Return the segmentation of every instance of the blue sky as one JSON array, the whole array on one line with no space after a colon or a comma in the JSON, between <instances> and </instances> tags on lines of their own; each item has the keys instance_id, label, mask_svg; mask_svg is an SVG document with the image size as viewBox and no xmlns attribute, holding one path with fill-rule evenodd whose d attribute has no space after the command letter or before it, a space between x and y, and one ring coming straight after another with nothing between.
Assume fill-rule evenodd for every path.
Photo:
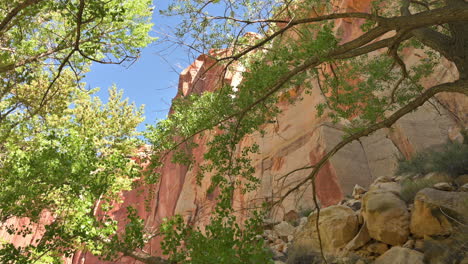
<instances>
[{"instance_id":1,"label":"blue sky","mask_svg":"<svg viewBox=\"0 0 468 264\"><path fill-rule=\"evenodd\" d=\"M178 79L181 71L188 66L191 62L187 55L187 51L181 48L175 48L167 49L169 43L162 43L157 41L143 49L140 58L134 63L128 67L120 65L105 65L94 63L91 67L91 71L87 73L84 80L89 88L101 87L97 95L101 97L103 101L107 101L107 90L114 84L120 89L124 89L124 97L128 97L131 102L135 102L137 106L144 104L146 120L137 128L141 131L145 128L145 124L154 124L156 120L165 118L169 109L171 101L177 92ZM158 11L167 7L169 0L157 0L152 21L155 25L151 34L153 36L157 35L156 31L166 31L166 28L176 25L178 21L173 18L164 17L160 16ZM163 55L161 50L165 50Z\"/></svg>"}]
</instances>

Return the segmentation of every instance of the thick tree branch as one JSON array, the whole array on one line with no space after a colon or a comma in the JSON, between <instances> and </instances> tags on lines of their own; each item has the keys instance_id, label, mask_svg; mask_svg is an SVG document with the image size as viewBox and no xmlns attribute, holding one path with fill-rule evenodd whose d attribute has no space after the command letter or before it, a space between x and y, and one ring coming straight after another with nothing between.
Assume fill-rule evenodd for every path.
<instances>
[{"instance_id":1,"label":"thick tree branch","mask_svg":"<svg viewBox=\"0 0 468 264\"><path fill-rule=\"evenodd\" d=\"M419 28L411 31L411 34L419 40L423 44L440 53L445 57L449 59L452 57L452 52L450 47L453 42L451 37L426 27L427 28ZM403 16L410 16L412 15L409 9L410 4L411 0L404 0L400 11Z\"/></svg>"}]
</instances>

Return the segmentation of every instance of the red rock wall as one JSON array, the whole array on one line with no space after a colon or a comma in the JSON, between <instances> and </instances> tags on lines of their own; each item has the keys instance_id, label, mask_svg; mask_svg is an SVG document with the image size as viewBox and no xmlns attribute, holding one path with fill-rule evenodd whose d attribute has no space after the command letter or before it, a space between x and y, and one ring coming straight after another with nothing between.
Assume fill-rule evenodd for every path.
<instances>
[{"instance_id":1,"label":"red rock wall","mask_svg":"<svg viewBox=\"0 0 468 264\"><path fill-rule=\"evenodd\" d=\"M345 195L350 194L354 185L368 186L375 178L393 174L398 156L410 157L414 152L430 146L444 143L450 137L456 137L460 127L468 127L468 103L467 98L444 94L437 97L433 104L426 104L417 111L401 119L392 129L382 130L357 142L353 142L341 150L326 164L317 177L317 191L322 206L332 205L342 200ZM253 134L243 139L239 146L245 146L255 142L260 146L261 153L253 157L257 177L263 182L255 193L244 194L236 193L234 203L238 209L247 208L259 200L270 199L283 195L286 189L307 176L308 171L297 172L284 180L281 176L294 169L315 163L329 150L341 140L343 124L332 125L325 117L317 118L315 106L324 100L316 86L311 95L301 94L304 99L293 104L281 103L282 112L278 117L278 123L265 125L266 135ZM186 221L200 226L207 222L211 209L215 202L215 196L206 193L210 181L209 176L203 179L201 186L196 185L197 167L186 167L167 162L163 168L160 182L156 185L143 187L143 192L136 190L123 193L125 203L115 208L114 214L115 218L121 220L125 219L125 207L130 204L139 208L148 228L153 229L157 228L163 218L179 214L183 215ZM221 68L216 66L203 75L214 62L207 56L202 55L180 75L178 97L205 91L212 91L218 87ZM280 220L289 212L305 210L313 208L311 186L306 185L271 212L271 217ZM456 71L453 65L443 60L433 76L424 82L427 86L456 79ZM350 41L361 34L360 21L343 19L336 22L336 30L342 32L342 42ZM114 262L102 262L92 255L80 252L67 262L75 264L138 263L130 258L122 258ZM337 7L340 11L369 12L370 0L343 0ZM197 163L203 163L203 154L210 135L195 139L200 146L192 150ZM159 239L155 237L145 248L146 252L156 255L160 254ZM409 63L416 61L419 51L405 50L405 60ZM229 73L226 81L234 85L240 81L241 76L237 73ZM150 211L143 210L147 196L151 194ZM30 243L31 239L8 238L20 244ZM240 216L248 211L239 210ZM1 232L0 237L6 237Z\"/></svg>"}]
</instances>

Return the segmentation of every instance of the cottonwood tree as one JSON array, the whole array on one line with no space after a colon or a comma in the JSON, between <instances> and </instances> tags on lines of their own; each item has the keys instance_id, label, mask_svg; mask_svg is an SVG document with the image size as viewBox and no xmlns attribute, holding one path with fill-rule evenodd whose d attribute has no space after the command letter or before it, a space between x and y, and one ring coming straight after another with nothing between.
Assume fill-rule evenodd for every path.
<instances>
[{"instance_id":1,"label":"cottonwood tree","mask_svg":"<svg viewBox=\"0 0 468 264\"><path fill-rule=\"evenodd\" d=\"M109 201L118 198L119 191L131 188L132 178L136 177L140 168L128 158L140 143L137 139L136 127L142 120L142 110L122 99L122 93L115 88L110 89L109 101L105 104L92 94L97 90L86 90L82 79L92 62L108 64L115 63L130 63L138 57L139 50L154 39L148 35L151 26L151 0L59 0L14 0L0 2L0 219L2 232L12 236L0 239L0 263L61 263L76 250L88 250L98 255L113 256L115 250L125 250L126 246L134 247L135 241L116 236L116 222L108 217L96 218L94 214L98 208L104 212L110 209Z\"/></svg>"},{"instance_id":2,"label":"cottonwood tree","mask_svg":"<svg viewBox=\"0 0 468 264\"><path fill-rule=\"evenodd\" d=\"M311 184L315 193L315 179L319 171L330 158L348 144L383 128L390 127L400 118L413 111L440 92L453 92L464 96L468 95L468 3L463 0L420 1L404 0L393 3L374 1L371 12L334 12L335 8L329 1L222 1L193 1L177 0L163 14L184 17L183 21L175 30L176 42L196 52L211 54L216 66L224 67L226 72L240 64L247 69L243 74L243 81L236 89L223 83L223 75L216 91L182 97L173 104L174 114L148 131L147 135L154 147L153 164L157 167L171 151L177 161L189 164L192 157L183 150L196 145L193 138L213 130L204 158L208 161L200 167L200 176L211 173L212 189L221 189L212 224L207 226L221 233L230 228L236 231L231 237L231 250L242 249L237 246L241 240L245 243L258 243L254 236L243 236L242 230L231 221L219 227L219 218L231 219L233 211L231 204L232 194L235 188L251 189L257 182L248 155L258 151L258 146L254 145L240 149L238 144L244 136L262 131L262 125L273 120L280 110L276 105L281 95L291 87L300 86L308 93L312 91L312 83L318 84L326 102L317 106L319 114L328 115L332 121L351 120L344 138L315 164L291 171L309 170L308 176L284 194L277 203L302 186ZM177 218L164 224L162 230L166 238L163 246L171 259L188 263L198 263L204 258L200 255L206 248L193 244L219 239L221 245L224 237L192 230ZM443 57L454 64L458 72L458 80L423 88L421 79L431 74L433 68ZM364 21L361 35L343 44L333 30L335 19ZM213 259L224 259L225 263L256 263L254 259L267 257L256 247L243 261L240 253L211 252ZM425 51L425 57L415 64L406 65L400 53L406 47L414 47ZM254 40L243 37L247 31L261 32L262 37ZM222 52L208 53L210 48L227 49ZM316 207L321 209L314 194Z\"/></svg>"}]
</instances>

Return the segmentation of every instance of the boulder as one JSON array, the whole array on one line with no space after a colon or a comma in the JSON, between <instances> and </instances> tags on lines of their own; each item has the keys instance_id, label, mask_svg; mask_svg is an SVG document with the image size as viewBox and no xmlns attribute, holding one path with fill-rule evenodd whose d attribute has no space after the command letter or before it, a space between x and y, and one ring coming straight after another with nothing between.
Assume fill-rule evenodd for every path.
<instances>
[{"instance_id":1,"label":"boulder","mask_svg":"<svg viewBox=\"0 0 468 264\"><path fill-rule=\"evenodd\" d=\"M426 180L437 183L444 182L449 182L451 181L451 177L448 174L439 172L433 172L426 174L423 178Z\"/></svg>"},{"instance_id":2,"label":"boulder","mask_svg":"<svg viewBox=\"0 0 468 264\"><path fill-rule=\"evenodd\" d=\"M445 191L454 191L455 189L452 185L446 182L440 182L435 184L434 184L433 188L438 190Z\"/></svg>"},{"instance_id":3,"label":"boulder","mask_svg":"<svg viewBox=\"0 0 468 264\"><path fill-rule=\"evenodd\" d=\"M406 248L395 246L397 247L393 247L375 260L374 264L424 264L423 260L424 256L422 253Z\"/></svg>"},{"instance_id":4,"label":"boulder","mask_svg":"<svg viewBox=\"0 0 468 264\"><path fill-rule=\"evenodd\" d=\"M362 214L365 221L371 237L379 241L392 245L402 245L407 241L409 233L409 227L410 215L406 206L405 202L392 192L384 191L370 191L363 196L363 203Z\"/></svg>"},{"instance_id":5,"label":"boulder","mask_svg":"<svg viewBox=\"0 0 468 264\"><path fill-rule=\"evenodd\" d=\"M288 238L287 237L294 234L295 230L294 226L285 221L282 221L282 222L274 226L273 229L278 236L282 238L284 237Z\"/></svg>"},{"instance_id":6,"label":"boulder","mask_svg":"<svg viewBox=\"0 0 468 264\"><path fill-rule=\"evenodd\" d=\"M319 226L322 243L324 251L330 253L336 253L341 249L345 247L347 243L353 239L358 232L358 222L357 217L351 208L339 205L334 205L321 210L319 220ZM316 213L314 213L309 216L308 221L302 228L296 232L293 246L297 248L307 247L311 249L319 250L320 248L316 226Z\"/></svg>"},{"instance_id":7,"label":"boulder","mask_svg":"<svg viewBox=\"0 0 468 264\"><path fill-rule=\"evenodd\" d=\"M456 178L455 179L454 181L460 186L467 184L468 184L468 174L464 174L466 175L461 175Z\"/></svg>"},{"instance_id":8,"label":"boulder","mask_svg":"<svg viewBox=\"0 0 468 264\"><path fill-rule=\"evenodd\" d=\"M452 233L453 225L451 222L462 222L466 221L468 212L468 193L462 192L449 192L437 190L430 188L425 188L417 193L415 197L414 207L412 214L410 228L412 233L417 237L423 237L427 235L446 235Z\"/></svg>"},{"instance_id":9,"label":"boulder","mask_svg":"<svg viewBox=\"0 0 468 264\"><path fill-rule=\"evenodd\" d=\"M468 183L467 183L463 185L459 188L459 191L464 192L468 192Z\"/></svg>"},{"instance_id":10,"label":"boulder","mask_svg":"<svg viewBox=\"0 0 468 264\"><path fill-rule=\"evenodd\" d=\"M397 195L400 195L401 191L401 186L399 183L395 182L376 182L378 183L374 183L370 186L369 191L376 191L387 192L391 192Z\"/></svg>"},{"instance_id":11,"label":"boulder","mask_svg":"<svg viewBox=\"0 0 468 264\"><path fill-rule=\"evenodd\" d=\"M380 255L384 254L389 248L387 244L379 242L376 242L369 244L366 248L368 252L374 253Z\"/></svg>"},{"instance_id":12,"label":"boulder","mask_svg":"<svg viewBox=\"0 0 468 264\"><path fill-rule=\"evenodd\" d=\"M346 252L357 249L363 246L368 242L372 239L371 238L368 231L366 223L364 221L364 223L361 227L357 235L345 246L344 251Z\"/></svg>"}]
</instances>

